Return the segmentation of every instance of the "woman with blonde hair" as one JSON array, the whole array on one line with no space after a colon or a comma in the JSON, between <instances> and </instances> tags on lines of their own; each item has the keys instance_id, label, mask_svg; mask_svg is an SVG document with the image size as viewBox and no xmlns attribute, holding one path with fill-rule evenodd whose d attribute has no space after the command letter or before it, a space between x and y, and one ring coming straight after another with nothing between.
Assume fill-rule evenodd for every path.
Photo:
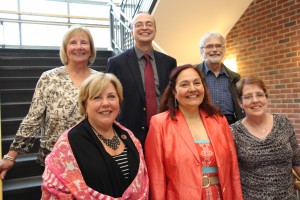
<instances>
[{"instance_id":1,"label":"woman with blonde hair","mask_svg":"<svg viewBox=\"0 0 300 200\"><path fill-rule=\"evenodd\" d=\"M123 99L122 87L118 79L113 75L108 73L106 74L99 72L89 77L81 86L79 96L79 102L80 112L86 116L84 120L62 134L49 155L46 159L46 164L45 171L43 175L42 194L42 199L141 199L148 199L148 176L144 159L142 148L139 140L135 138L132 132L124 127L115 120L120 110L120 105Z\"/></svg>"},{"instance_id":2,"label":"woman with blonde hair","mask_svg":"<svg viewBox=\"0 0 300 200\"><path fill-rule=\"evenodd\" d=\"M10 147L9 151L0 162L0 176L3 180L7 171L13 167L18 155L28 153L33 146L36 139L40 136L40 146L37 160L43 168L46 155L49 154L58 138L62 132L78 123L83 117L79 112L77 102L79 87L84 80L96 71L89 68L96 58L96 51L91 33L86 27L80 26L73 26L65 33L60 50L60 56L63 66L52 69L43 73L39 79L36 86L29 112L20 125L15 138Z\"/></svg>"}]
</instances>

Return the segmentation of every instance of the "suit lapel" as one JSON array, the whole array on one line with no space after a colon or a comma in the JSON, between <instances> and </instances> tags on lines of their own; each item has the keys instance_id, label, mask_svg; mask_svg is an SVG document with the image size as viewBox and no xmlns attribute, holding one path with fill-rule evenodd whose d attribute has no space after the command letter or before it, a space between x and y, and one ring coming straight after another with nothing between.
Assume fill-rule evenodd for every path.
<instances>
[{"instance_id":1,"label":"suit lapel","mask_svg":"<svg viewBox=\"0 0 300 200\"><path fill-rule=\"evenodd\" d=\"M200 163L200 159L198 151L196 147L191 133L190 132L189 128L181 112L178 112L177 116L176 116L178 121L175 123L176 129L181 137L181 138L193 154L199 163Z\"/></svg>"},{"instance_id":2,"label":"suit lapel","mask_svg":"<svg viewBox=\"0 0 300 200\"><path fill-rule=\"evenodd\" d=\"M145 102L145 94L142 80L141 75L140 69L139 68L138 59L134 50L134 48L133 48L129 50L128 49L127 57L128 57L127 61L127 65L133 77L136 82L136 84L138 88L138 90L144 102Z\"/></svg>"},{"instance_id":3,"label":"suit lapel","mask_svg":"<svg viewBox=\"0 0 300 200\"><path fill-rule=\"evenodd\" d=\"M154 51L155 62L158 75L159 82L159 86L160 94L163 94L164 90L163 85L168 85L163 82L167 81L165 80L166 74L166 67L168 67L163 65L166 65L164 57L160 56L162 55L160 54L156 51Z\"/></svg>"}]
</instances>

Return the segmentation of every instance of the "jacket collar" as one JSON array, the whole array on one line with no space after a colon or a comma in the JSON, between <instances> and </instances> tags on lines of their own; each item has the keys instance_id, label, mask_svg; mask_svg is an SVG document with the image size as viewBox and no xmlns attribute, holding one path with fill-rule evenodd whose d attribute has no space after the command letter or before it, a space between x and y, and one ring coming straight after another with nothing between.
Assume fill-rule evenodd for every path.
<instances>
[{"instance_id":1,"label":"jacket collar","mask_svg":"<svg viewBox=\"0 0 300 200\"><path fill-rule=\"evenodd\" d=\"M181 111L178 111L176 115L177 121L175 126L177 131L178 129L178 133L182 139L188 147L193 154L196 159L199 163L201 162L199 154L193 138L186 121ZM218 131L217 128L218 126L213 125L218 122L216 120L214 117L210 117L203 111L199 110L200 115L203 123L206 130L211 143L214 149L215 149L213 144L218 140L217 135Z\"/></svg>"}]
</instances>

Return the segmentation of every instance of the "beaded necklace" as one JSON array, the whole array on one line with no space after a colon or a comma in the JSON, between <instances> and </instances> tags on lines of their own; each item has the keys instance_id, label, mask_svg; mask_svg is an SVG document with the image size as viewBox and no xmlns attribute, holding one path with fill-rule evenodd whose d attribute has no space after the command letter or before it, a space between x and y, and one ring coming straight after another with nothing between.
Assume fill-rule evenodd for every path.
<instances>
[{"instance_id":1,"label":"beaded necklace","mask_svg":"<svg viewBox=\"0 0 300 200\"><path fill-rule=\"evenodd\" d=\"M115 130L113 128L114 135L112 139L108 139L106 138L96 131L96 129L92 126L91 126L93 130L96 134L100 140L101 140L109 147L114 150L116 150L120 144L120 141L117 135L116 134Z\"/></svg>"}]
</instances>

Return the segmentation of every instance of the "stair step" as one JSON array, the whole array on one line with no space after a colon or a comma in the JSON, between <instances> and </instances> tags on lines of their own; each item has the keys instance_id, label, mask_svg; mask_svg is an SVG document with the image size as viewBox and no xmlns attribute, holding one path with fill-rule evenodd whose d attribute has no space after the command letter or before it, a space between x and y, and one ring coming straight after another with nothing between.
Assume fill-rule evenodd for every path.
<instances>
[{"instance_id":1,"label":"stair step","mask_svg":"<svg viewBox=\"0 0 300 200\"><path fill-rule=\"evenodd\" d=\"M34 57L30 56L32 57L8 57L0 58L0 66L19 66L21 62L23 66L43 66L46 64L49 66L61 66L63 65L59 57ZM93 64L95 66L102 66L106 65L107 61L107 59L105 58L98 58L100 59L96 59Z\"/></svg>"},{"instance_id":2,"label":"stair step","mask_svg":"<svg viewBox=\"0 0 300 200\"><path fill-rule=\"evenodd\" d=\"M103 66L91 66L91 68L97 71L102 72L106 72L106 65L101 65Z\"/></svg>"},{"instance_id":3,"label":"stair step","mask_svg":"<svg viewBox=\"0 0 300 200\"><path fill-rule=\"evenodd\" d=\"M41 168L40 164L37 163L37 153L29 153L31 154L19 155L13 168L10 169L7 173L5 180L11 180L16 179L29 177L34 176L38 176L42 175L43 172Z\"/></svg>"},{"instance_id":4,"label":"stair step","mask_svg":"<svg viewBox=\"0 0 300 200\"><path fill-rule=\"evenodd\" d=\"M12 49L4 48L0 50L1 54L0 58L11 57L26 57L30 56L37 57L58 57L59 59L59 49ZM97 49L97 54L96 58L108 58L113 56L115 52L104 49Z\"/></svg>"},{"instance_id":5,"label":"stair step","mask_svg":"<svg viewBox=\"0 0 300 200\"><path fill-rule=\"evenodd\" d=\"M35 176L33 177L24 178L9 180L4 180L3 183L3 199L6 200L22 200L26 199L35 200L39 200L41 197L41 191L42 177L40 176Z\"/></svg>"},{"instance_id":6,"label":"stair step","mask_svg":"<svg viewBox=\"0 0 300 200\"><path fill-rule=\"evenodd\" d=\"M45 66L46 62L44 65L38 66L30 66L30 67L22 65L23 66L18 65L12 66L10 66L5 63L5 66L0 66L0 70L1 72L0 77L40 77L42 73L46 71L54 68L54 66Z\"/></svg>"},{"instance_id":7,"label":"stair step","mask_svg":"<svg viewBox=\"0 0 300 200\"><path fill-rule=\"evenodd\" d=\"M39 77L0 77L0 89L17 89L15 88L24 89L35 88L36 85L38 81Z\"/></svg>"},{"instance_id":8,"label":"stair step","mask_svg":"<svg viewBox=\"0 0 300 200\"><path fill-rule=\"evenodd\" d=\"M1 54L0 58L3 57L15 57L19 56L22 57L26 57L34 55L34 57L59 57L59 49L14 49L5 48L1 49Z\"/></svg>"},{"instance_id":9,"label":"stair step","mask_svg":"<svg viewBox=\"0 0 300 200\"><path fill-rule=\"evenodd\" d=\"M2 139L5 139L3 138L8 137L12 135L14 136L16 133L22 120L23 120L23 117L18 117L20 118L5 118L7 119L2 118L1 122L2 134Z\"/></svg>"},{"instance_id":10,"label":"stair step","mask_svg":"<svg viewBox=\"0 0 300 200\"><path fill-rule=\"evenodd\" d=\"M8 103L1 103L1 105L2 119L11 118L21 117L25 117L27 114L29 110L31 102L12 102Z\"/></svg>"},{"instance_id":11,"label":"stair step","mask_svg":"<svg viewBox=\"0 0 300 200\"><path fill-rule=\"evenodd\" d=\"M46 62L48 66L49 65L58 66L62 65L61 60L57 57L35 57L30 56L26 57L2 57L1 60L0 65L11 66L16 66L20 65L21 62L23 66L41 66L45 65Z\"/></svg>"},{"instance_id":12,"label":"stair step","mask_svg":"<svg viewBox=\"0 0 300 200\"><path fill-rule=\"evenodd\" d=\"M0 89L0 95L1 101L2 103L13 102L31 102L34 92L34 88L28 89L22 89L18 88L20 89Z\"/></svg>"},{"instance_id":13,"label":"stair step","mask_svg":"<svg viewBox=\"0 0 300 200\"><path fill-rule=\"evenodd\" d=\"M8 180L4 180L3 189L4 192L8 191L21 189L25 187L30 187L41 186L42 182L42 176L33 176L35 177L24 178Z\"/></svg>"}]
</instances>

